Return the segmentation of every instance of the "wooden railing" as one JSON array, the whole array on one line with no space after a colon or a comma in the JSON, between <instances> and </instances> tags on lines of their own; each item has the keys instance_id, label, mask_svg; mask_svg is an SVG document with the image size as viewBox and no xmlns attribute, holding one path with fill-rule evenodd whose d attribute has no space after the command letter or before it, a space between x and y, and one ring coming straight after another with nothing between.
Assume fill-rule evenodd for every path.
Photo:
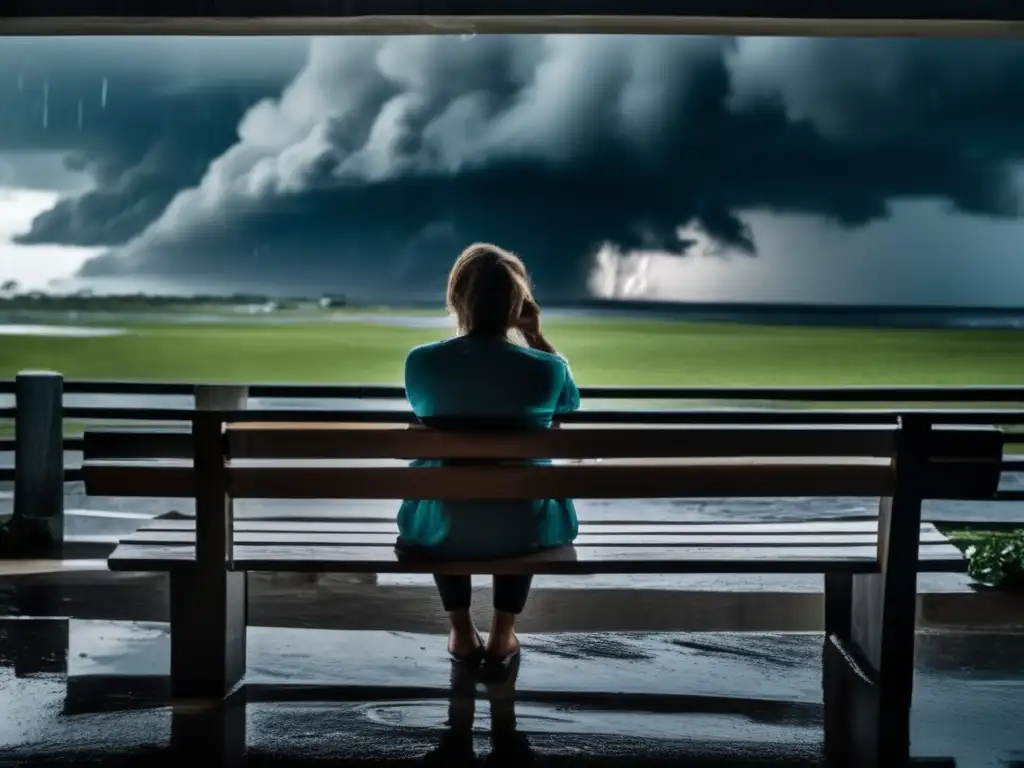
<instances>
[{"instance_id":1,"label":"wooden railing","mask_svg":"<svg viewBox=\"0 0 1024 768\"><path fill-rule=\"evenodd\" d=\"M14 406L0 408L0 420L14 420L14 437L0 437L0 452L14 453L13 467L0 467L0 482L14 483L14 514L8 524L3 550L5 556L60 556L64 541L64 483L82 479L79 466L65 466L65 453L83 450L83 437L63 435L66 421L92 425L127 422L170 433L159 442L173 450L176 435L187 441L198 392L244 391L244 399L283 399L303 401L304 414L292 413L288 408L247 409L240 420L259 422L307 420L389 423L414 423L416 419L410 410L372 408L382 401L405 401L404 389L396 386L293 384L213 385L171 382L65 380L54 372L25 372L13 380L0 381L0 397L14 395ZM662 424L892 424L911 413L933 425L991 425L1005 429L1008 452L1024 440L1024 386L929 387L925 386L847 387L581 387L584 410L558 418L563 423L617 425ZM67 404L71 396L122 396L127 401L140 397L189 397L189 406L169 407L86 405ZM592 401L702 403L697 408L586 408ZM365 408L308 410L310 399L367 401ZM1001 466L1002 472L1024 472L1024 458L1008 453ZM1024 500L1024 490L1000 490L996 500Z\"/></svg>"}]
</instances>

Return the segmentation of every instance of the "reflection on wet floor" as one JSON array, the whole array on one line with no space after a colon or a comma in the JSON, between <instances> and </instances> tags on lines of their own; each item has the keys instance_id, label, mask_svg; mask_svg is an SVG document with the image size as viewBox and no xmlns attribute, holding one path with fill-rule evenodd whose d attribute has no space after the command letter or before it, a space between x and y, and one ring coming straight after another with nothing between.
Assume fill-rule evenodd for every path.
<instances>
[{"instance_id":1,"label":"reflection on wet floor","mask_svg":"<svg viewBox=\"0 0 1024 768\"><path fill-rule=\"evenodd\" d=\"M361 583L254 582L251 622L276 605L278 625L250 627L246 687L223 706L170 700L166 584L94 570L9 574L0 581L0 646L0 764L180 765L182 759L249 765L313 764L448 765L480 764L519 765L676 765L683 761L712 765L822 765L821 635L817 633L657 632L532 632L532 621L551 621L556 608L539 592L524 627L522 668L505 688L452 678L440 630L444 623L433 592L406 587L382 589ZM1024 638L1007 625L1000 632L920 635L913 754L947 764L1007 767L1024 759L1024 737L1019 725L1024 708ZM578 619L609 604L620 592L591 590L570 604ZM344 630L315 628L332 606L345 614ZM645 606L662 612L678 604L661 592ZM379 630L382 609L409 631ZM316 600L298 606L297 591ZM645 592L622 593L636 603ZM999 615L1020 618L1019 608Z\"/></svg>"},{"instance_id":2,"label":"reflection on wet floor","mask_svg":"<svg viewBox=\"0 0 1024 768\"><path fill-rule=\"evenodd\" d=\"M225 764L272 765L325 762L367 765L597 765L678 764L681 760L707 765L823 765L819 635L659 634L524 635L522 665L507 680L482 683L452 670L443 653L443 637L407 633L251 628L247 687L223 705L169 701L167 680L169 639L166 624L25 618L0 620L0 765L36 764L169 765L194 757ZM933 765L1005 766L1024 759L1024 746L1019 725L1024 707L1024 644L1017 635L933 635L921 636L913 753Z\"/></svg>"}]
</instances>

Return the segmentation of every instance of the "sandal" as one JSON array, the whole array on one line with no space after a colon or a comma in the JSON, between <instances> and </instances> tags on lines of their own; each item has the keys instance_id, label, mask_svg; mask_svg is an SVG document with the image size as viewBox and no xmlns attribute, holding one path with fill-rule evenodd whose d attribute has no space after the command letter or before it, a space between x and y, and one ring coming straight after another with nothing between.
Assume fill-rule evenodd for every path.
<instances>
[{"instance_id":1,"label":"sandal","mask_svg":"<svg viewBox=\"0 0 1024 768\"><path fill-rule=\"evenodd\" d=\"M486 674L487 682L500 683L508 679L515 671L521 656L521 647L517 637L514 648L503 656L499 656L484 652L484 669Z\"/></svg>"},{"instance_id":2,"label":"sandal","mask_svg":"<svg viewBox=\"0 0 1024 768\"><path fill-rule=\"evenodd\" d=\"M448 653L452 662L457 664L476 665L482 661L484 656L484 642L478 630L475 634L477 645L475 649L469 653L465 654L460 654L448 647Z\"/></svg>"}]
</instances>

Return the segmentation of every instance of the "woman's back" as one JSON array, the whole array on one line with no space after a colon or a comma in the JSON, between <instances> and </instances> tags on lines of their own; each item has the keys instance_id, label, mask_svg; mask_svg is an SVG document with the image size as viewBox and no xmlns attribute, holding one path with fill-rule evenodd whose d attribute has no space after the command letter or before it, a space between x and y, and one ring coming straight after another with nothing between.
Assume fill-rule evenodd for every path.
<instances>
[{"instance_id":1,"label":"woman's back","mask_svg":"<svg viewBox=\"0 0 1024 768\"><path fill-rule=\"evenodd\" d=\"M579 405L579 395L566 363L556 355L514 345L503 339L479 338L464 336L418 347L410 352L406 360L405 380L407 396L414 412L420 419L470 418L521 419L542 426L550 426L554 414L575 410Z\"/></svg>"},{"instance_id":2,"label":"woman's back","mask_svg":"<svg viewBox=\"0 0 1024 768\"><path fill-rule=\"evenodd\" d=\"M407 357L405 375L406 394L415 414L427 424L468 423L486 428L489 423L549 428L554 415L579 408L579 394L565 360L548 352L519 347L501 338L463 336L415 348ZM571 501L550 499L500 502L447 502L410 500L403 503L399 516L399 527L403 543L427 548L448 557L490 557L519 554L539 548L569 544L577 534L576 514ZM435 465L439 462L414 462L418 466Z\"/></svg>"}]
</instances>

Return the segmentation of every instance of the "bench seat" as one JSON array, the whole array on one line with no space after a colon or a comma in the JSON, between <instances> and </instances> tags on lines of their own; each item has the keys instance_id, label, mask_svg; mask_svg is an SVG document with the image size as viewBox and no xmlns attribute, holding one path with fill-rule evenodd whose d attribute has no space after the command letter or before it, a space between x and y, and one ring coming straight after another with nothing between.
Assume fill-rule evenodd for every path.
<instances>
[{"instance_id":1,"label":"bench seat","mask_svg":"<svg viewBox=\"0 0 1024 768\"><path fill-rule=\"evenodd\" d=\"M640 519L630 524L582 522L575 547L530 555L483 562L434 562L397 557L393 549L398 530L395 522L307 521L281 520L235 521L233 528L233 559L227 566L236 571L290 571L359 573L586 574L629 573L870 573L879 571L877 520L723 524L647 522ZM172 571L195 564L195 522L189 519L161 519L122 539L108 561L112 571ZM960 551L929 522L920 525L919 572L964 571L967 565Z\"/></svg>"}]
</instances>

